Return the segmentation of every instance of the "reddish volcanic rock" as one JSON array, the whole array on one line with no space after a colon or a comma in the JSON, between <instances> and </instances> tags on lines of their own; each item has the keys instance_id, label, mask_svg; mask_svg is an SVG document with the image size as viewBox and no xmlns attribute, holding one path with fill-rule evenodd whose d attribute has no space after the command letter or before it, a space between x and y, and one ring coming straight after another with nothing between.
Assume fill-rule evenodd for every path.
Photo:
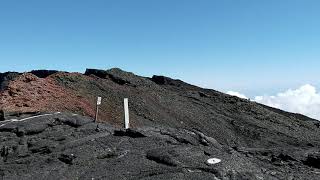
<instances>
[{"instance_id":1,"label":"reddish volcanic rock","mask_svg":"<svg viewBox=\"0 0 320 180\"><path fill-rule=\"evenodd\" d=\"M45 111L49 112L54 111L60 111L81 112L85 115L94 116L93 103L82 97L67 89L62 86L58 85L54 79L50 77L44 78L40 78L30 73L25 73L9 82L7 89L1 92L1 100L0 109L2 109L6 112L26 112Z\"/></svg>"}]
</instances>

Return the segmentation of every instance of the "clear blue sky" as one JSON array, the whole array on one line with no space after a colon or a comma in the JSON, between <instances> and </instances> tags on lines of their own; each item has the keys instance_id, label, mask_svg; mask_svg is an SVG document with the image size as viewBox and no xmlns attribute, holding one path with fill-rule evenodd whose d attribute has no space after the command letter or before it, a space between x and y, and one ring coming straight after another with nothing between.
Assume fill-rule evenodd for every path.
<instances>
[{"instance_id":1,"label":"clear blue sky","mask_svg":"<svg viewBox=\"0 0 320 180\"><path fill-rule=\"evenodd\" d=\"M319 87L320 68L320 0L314 0L89 0L1 0L0 5L0 72L9 71L27 71L33 69L53 69L83 72L86 67L104 69L116 67L142 75L147 76L154 74L161 74L181 79L202 86L225 91L230 90L239 91L248 95L255 95L275 92L309 83Z\"/></svg>"}]
</instances>

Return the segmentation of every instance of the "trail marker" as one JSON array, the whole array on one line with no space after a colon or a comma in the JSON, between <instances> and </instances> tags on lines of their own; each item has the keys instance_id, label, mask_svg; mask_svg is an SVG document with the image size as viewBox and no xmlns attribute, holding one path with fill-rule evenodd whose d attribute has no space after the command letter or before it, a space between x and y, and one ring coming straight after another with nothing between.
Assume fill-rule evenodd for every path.
<instances>
[{"instance_id":1,"label":"trail marker","mask_svg":"<svg viewBox=\"0 0 320 180\"><path fill-rule=\"evenodd\" d=\"M129 125L129 109L128 102L128 98L124 98L124 127L125 129L129 129L130 128Z\"/></svg>"},{"instance_id":2,"label":"trail marker","mask_svg":"<svg viewBox=\"0 0 320 180\"><path fill-rule=\"evenodd\" d=\"M101 101L102 99L103 98L99 97L97 99L97 105L101 105Z\"/></svg>"},{"instance_id":3,"label":"trail marker","mask_svg":"<svg viewBox=\"0 0 320 180\"><path fill-rule=\"evenodd\" d=\"M221 159L215 158L211 158L207 160L207 164L211 165L216 164L221 162Z\"/></svg>"},{"instance_id":4,"label":"trail marker","mask_svg":"<svg viewBox=\"0 0 320 180\"><path fill-rule=\"evenodd\" d=\"M95 118L95 122L97 122L98 118L98 115L99 107L101 104L102 98L101 97L97 97L96 110Z\"/></svg>"}]
</instances>

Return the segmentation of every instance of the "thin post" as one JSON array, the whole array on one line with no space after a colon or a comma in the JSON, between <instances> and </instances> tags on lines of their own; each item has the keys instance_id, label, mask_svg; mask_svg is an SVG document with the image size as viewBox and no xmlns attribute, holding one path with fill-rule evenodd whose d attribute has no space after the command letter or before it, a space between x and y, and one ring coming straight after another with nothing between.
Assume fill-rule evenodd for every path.
<instances>
[{"instance_id":1,"label":"thin post","mask_svg":"<svg viewBox=\"0 0 320 180\"><path fill-rule=\"evenodd\" d=\"M125 129L129 129L130 128L129 125L130 124L129 121L129 109L128 102L128 98L124 98L124 127Z\"/></svg>"},{"instance_id":2,"label":"thin post","mask_svg":"<svg viewBox=\"0 0 320 180\"><path fill-rule=\"evenodd\" d=\"M101 104L101 102L102 98L100 97L97 98L96 108L95 121L96 123L98 121L98 117L99 107Z\"/></svg>"}]
</instances>

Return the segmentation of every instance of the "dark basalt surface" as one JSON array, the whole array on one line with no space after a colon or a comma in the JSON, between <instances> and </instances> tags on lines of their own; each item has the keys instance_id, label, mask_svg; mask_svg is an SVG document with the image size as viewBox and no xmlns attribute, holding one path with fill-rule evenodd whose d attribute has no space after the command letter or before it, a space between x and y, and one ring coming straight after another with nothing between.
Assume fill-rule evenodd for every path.
<instances>
[{"instance_id":1,"label":"dark basalt surface","mask_svg":"<svg viewBox=\"0 0 320 180\"><path fill-rule=\"evenodd\" d=\"M172 128L164 126L142 127L126 130L116 128L107 123L94 123L92 119L75 114L57 113L55 114L39 114L33 118L22 121L6 121L0 123L0 178L5 179L136 179L255 179L318 179L320 174L319 163L320 159L318 148L305 149L301 148L289 149L259 148L229 147L221 144L215 139L197 130L178 128ZM206 162L211 158L221 159L220 163L211 165Z\"/></svg>"}]
</instances>

